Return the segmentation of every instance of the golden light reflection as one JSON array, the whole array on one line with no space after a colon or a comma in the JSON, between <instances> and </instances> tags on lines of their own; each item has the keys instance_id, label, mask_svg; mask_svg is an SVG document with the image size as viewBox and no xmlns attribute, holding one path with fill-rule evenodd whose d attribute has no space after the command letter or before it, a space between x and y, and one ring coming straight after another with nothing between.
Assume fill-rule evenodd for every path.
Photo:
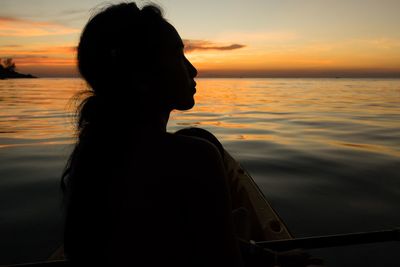
<instances>
[{"instance_id":1,"label":"golden light reflection","mask_svg":"<svg viewBox=\"0 0 400 267\"><path fill-rule=\"evenodd\" d=\"M335 80L335 84L323 80L297 79L293 80L289 79L198 79L197 92L195 96L196 105L192 110L185 112L174 111L170 121L172 130L190 126L203 127L217 133L221 131L221 137L226 141L259 141L294 147L322 147L326 146L348 148L352 150L359 150L373 152L395 156L400 156L400 150L379 143L370 145L355 141L351 138L360 139L358 131L365 131L365 137L376 135L373 129L395 129L399 126L392 120L376 120L375 116L390 117L393 112L392 106L400 105L395 87L391 86L392 81L378 80L374 84L370 81L358 82L356 87L347 88L352 82L348 80ZM381 88L382 92L376 94L376 88ZM382 108L371 108L371 105ZM388 106L388 98L392 101Z\"/></svg>"},{"instance_id":2,"label":"golden light reflection","mask_svg":"<svg viewBox=\"0 0 400 267\"><path fill-rule=\"evenodd\" d=\"M185 127L196 126L210 130L225 141L265 142L276 146L313 148L326 147L373 152L400 157L400 149L386 145L385 138L395 138L398 134L398 122L393 119L380 120L376 117L391 118L400 105L397 88L392 80L353 81L345 79L333 82L311 79L236 79L197 79L197 92L195 96L196 104L194 108L186 112L175 111L170 115L169 132ZM75 119L73 115L77 104L71 100L74 95L85 88L84 80L77 79L30 79L28 80L10 80L0 83L0 90L2 97L0 104L0 123L2 142L1 147L39 144L70 143L74 142L74 127ZM365 140L376 140L371 143L363 142L359 133L365 134ZM383 138L379 137L379 129L385 129ZM358 86L348 87L353 84Z\"/></svg>"},{"instance_id":3,"label":"golden light reflection","mask_svg":"<svg viewBox=\"0 0 400 267\"><path fill-rule=\"evenodd\" d=\"M2 97L0 104L0 127L3 140L15 140L10 143L6 141L0 144L2 147L17 146L24 144L29 145L42 144L67 143L72 142L74 131L74 121L73 114L75 106L70 98L85 87L82 80L76 79L71 80L47 79L32 79L30 80L9 80L0 84L0 90Z\"/></svg>"}]
</instances>

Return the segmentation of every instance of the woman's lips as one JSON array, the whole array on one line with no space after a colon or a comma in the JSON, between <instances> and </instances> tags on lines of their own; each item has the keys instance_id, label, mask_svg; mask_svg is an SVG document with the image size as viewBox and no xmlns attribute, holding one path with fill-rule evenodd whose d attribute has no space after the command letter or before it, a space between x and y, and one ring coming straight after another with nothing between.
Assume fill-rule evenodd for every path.
<instances>
[{"instance_id":1,"label":"woman's lips","mask_svg":"<svg viewBox=\"0 0 400 267\"><path fill-rule=\"evenodd\" d=\"M197 83L195 81L193 84L193 88L194 92L192 93L196 93L196 87Z\"/></svg>"}]
</instances>

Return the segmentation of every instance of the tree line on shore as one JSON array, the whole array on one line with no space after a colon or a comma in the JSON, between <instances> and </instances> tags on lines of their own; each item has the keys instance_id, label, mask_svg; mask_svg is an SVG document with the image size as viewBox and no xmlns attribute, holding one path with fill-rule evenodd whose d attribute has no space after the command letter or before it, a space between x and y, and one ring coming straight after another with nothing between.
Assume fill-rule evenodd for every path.
<instances>
[{"instance_id":1,"label":"tree line on shore","mask_svg":"<svg viewBox=\"0 0 400 267\"><path fill-rule=\"evenodd\" d=\"M0 58L0 79L17 78L36 78L36 77L30 74L22 74L17 72L16 69L16 65L13 59L14 58Z\"/></svg>"}]
</instances>

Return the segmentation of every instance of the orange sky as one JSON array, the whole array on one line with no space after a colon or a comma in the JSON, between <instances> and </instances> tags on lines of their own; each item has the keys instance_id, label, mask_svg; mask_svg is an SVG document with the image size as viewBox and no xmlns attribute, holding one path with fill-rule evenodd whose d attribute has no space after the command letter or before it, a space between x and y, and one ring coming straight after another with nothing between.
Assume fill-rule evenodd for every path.
<instances>
[{"instance_id":1,"label":"orange sky","mask_svg":"<svg viewBox=\"0 0 400 267\"><path fill-rule=\"evenodd\" d=\"M221 1L217 3L210 1L185 1L167 0L156 2L164 8L166 18L175 26L185 40L187 56L198 69L201 76L254 76L258 77L317 76L352 76L373 77L377 76L400 77L400 19L397 13L400 8L400 1L383 0L379 1L364 0L362 6L358 0L327 0L277 1L273 0L244 2L244 1ZM14 57L18 70L40 76L76 76L75 63L75 50L81 30L90 15L90 9L101 1L92 0L82 1L72 0L68 3L41 0L36 2L24 0L17 1L3 0L0 15L0 57Z\"/></svg>"}]
</instances>

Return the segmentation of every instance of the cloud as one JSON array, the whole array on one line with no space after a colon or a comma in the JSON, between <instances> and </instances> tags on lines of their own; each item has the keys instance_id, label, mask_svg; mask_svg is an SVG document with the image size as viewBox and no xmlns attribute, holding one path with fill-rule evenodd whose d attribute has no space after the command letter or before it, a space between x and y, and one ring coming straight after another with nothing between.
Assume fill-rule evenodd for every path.
<instances>
[{"instance_id":1,"label":"cloud","mask_svg":"<svg viewBox=\"0 0 400 267\"><path fill-rule=\"evenodd\" d=\"M8 45L0 45L0 48L4 49L5 48L17 48L22 46L20 45L14 44L10 44Z\"/></svg>"},{"instance_id":2,"label":"cloud","mask_svg":"<svg viewBox=\"0 0 400 267\"><path fill-rule=\"evenodd\" d=\"M3 45L5 46L0 46L1 50L0 56L3 57L15 57L19 55L61 55L59 54L66 55L70 55L70 56L74 55L76 51L76 47L74 46L39 46L33 46L11 45Z\"/></svg>"},{"instance_id":3,"label":"cloud","mask_svg":"<svg viewBox=\"0 0 400 267\"><path fill-rule=\"evenodd\" d=\"M78 15L86 14L87 12L87 10L79 9L65 9L67 10L63 10L58 14L63 15L75 15L80 14Z\"/></svg>"},{"instance_id":4,"label":"cloud","mask_svg":"<svg viewBox=\"0 0 400 267\"><path fill-rule=\"evenodd\" d=\"M183 41L185 45L185 52L191 52L197 50L220 50L225 51L239 49L245 47L245 45L240 44L220 45L216 44L216 43L204 40L196 40L184 39Z\"/></svg>"},{"instance_id":5,"label":"cloud","mask_svg":"<svg viewBox=\"0 0 400 267\"><path fill-rule=\"evenodd\" d=\"M34 66L72 66L76 64L76 60L74 58L54 57L34 55L20 55L13 57L14 60L17 66L17 67Z\"/></svg>"},{"instance_id":6,"label":"cloud","mask_svg":"<svg viewBox=\"0 0 400 267\"><path fill-rule=\"evenodd\" d=\"M245 32L236 31L234 32L224 32L219 35L218 40L234 40L239 42L242 40L246 40L247 43L262 42L260 43L271 42L275 43L278 42L286 42L296 40L300 38L299 34L294 32L280 31L265 31Z\"/></svg>"},{"instance_id":7,"label":"cloud","mask_svg":"<svg viewBox=\"0 0 400 267\"><path fill-rule=\"evenodd\" d=\"M400 47L400 39L392 38L377 38L371 39L373 38L369 39L357 39L353 41L355 42L364 43L364 44L373 46L374 48L383 49L399 49Z\"/></svg>"},{"instance_id":8,"label":"cloud","mask_svg":"<svg viewBox=\"0 0 400 267\"><path fill-rule=\"evenodd\" d=\"M11 58L16 59L18 60L19 59L25 60L30 59L40 59L49 58L48 56L42 55L28 55L20 54L22 55L17 55Z\"/></svg>"},{"instance_id":9,"label":"cloud","mask_svg":"<svg viewBox=\"0 0 400 267\"><path fill-rule=\"evenodd\" d=\"M64 45L60 46L47 46L39 44L27 46L17 45L8 45L0 46L0 58L9 57L13 58L18 66L16 67L23 66L53 65L72 65L76 64L75 54L76 50L75 46Z\"/></svg>"},{"instance_id":10,"label":"cloud","mask_svg":"<svg viewBox=\"0 0 400 267\"><path fill-rule=\"evenodd\" d=\"M5 36L10 37L28 37L37 36L60 35L64 35L78 32L80 30L64 26L60 24L49 22L42 22L29 20L10 17L0 17L0 38Z\"/></svg>"}]
</instances>

